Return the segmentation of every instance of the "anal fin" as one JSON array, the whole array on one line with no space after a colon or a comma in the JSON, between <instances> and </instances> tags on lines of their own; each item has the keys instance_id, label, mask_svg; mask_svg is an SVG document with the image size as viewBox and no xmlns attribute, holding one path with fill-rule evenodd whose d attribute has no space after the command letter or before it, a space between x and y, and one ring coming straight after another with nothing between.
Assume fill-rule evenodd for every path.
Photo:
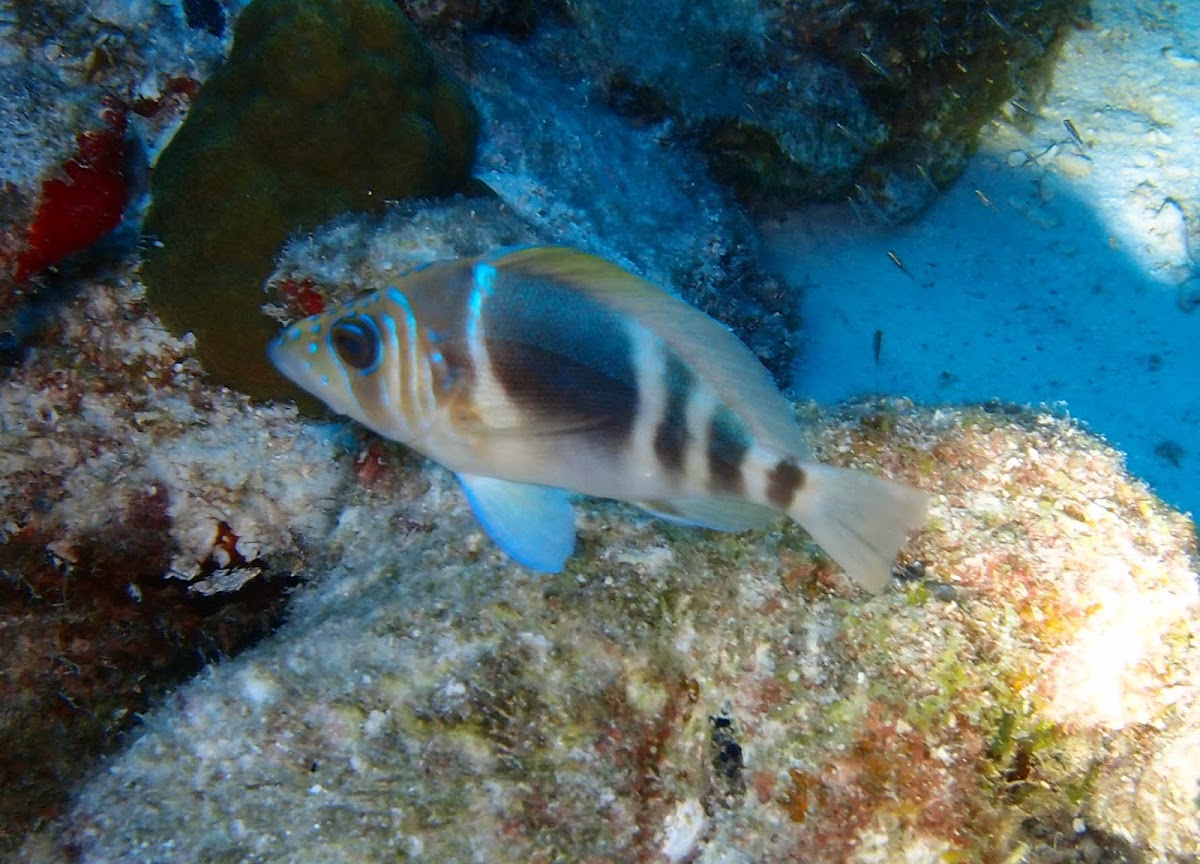
<instances>
[{"instance_id":1,"label":"anal fin","mask_svg":"<svg viewBox=\"0 0 1200 864\"><path fill-rule=\"evenodd\" d=\"M744 501L727 499L692 499L688 500L639 501L635 503L644 510L662 519L679 524L732 532L762 528L779 518L780 512L768 507Z\"/></svg>"}]
</instances>

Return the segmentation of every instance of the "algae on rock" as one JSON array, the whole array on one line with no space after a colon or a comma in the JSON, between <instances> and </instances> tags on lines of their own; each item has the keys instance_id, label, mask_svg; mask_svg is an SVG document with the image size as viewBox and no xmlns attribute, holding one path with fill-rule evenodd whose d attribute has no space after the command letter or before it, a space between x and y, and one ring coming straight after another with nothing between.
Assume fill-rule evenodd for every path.
<instances>
[{"instance_id":1,"label":"algae on rock","mask_svg":"<svg viewBox=\"0 0 1200 864\"><path fill-rule=\"evenodd\" d=\"M290 622L270 640L194 682L147 721L146 733L88 784L44 848L99 862L171 856L192 860L685 861L996 861L1197 860L1199 761L1182 755L1200 738L1200 638L1194 530L1187 518L1164 509L1123 472L1119 455L1065 420L929 409L872 401L830 417L810 414L818 456L906 479L938 492L930 525L905 552L909 579L877 597L853 596L792 523L732 536L669 525L610 502L582 502L579 551L561 575L535 576L508 562L484 539L448 472L415 459L391 460L352 493L329 542L328 574L297 598Z\"/></svg>"},{"instance_id":2,"label":"algae on rock","mask_svg":"<svg viewBox=\"0 0 1200 864\"><path fill-rule=\"evenodd\" d=\"M469 177L477 134L477 116L464 90L441 71L414 27L389 0L255 0L239 17L229 59L202 88L186 120L159 159L152 179L152 203L144 228L152 241L141 269L150 302L171 330L196 333L200 360L217 381L259 398L290 396L298 393L271 368L264 351L279 324L262 314L263 282L273 269L274 256L292 232L308 229L348 210L376 210L387 200L445 194L461 188Z\"/></svg>"},{"instance_id":3,"label":"algae on rock","mask_svg":"<svg viewBox=\"0 0 1200 864\"><path fill-rule=\"evenodd\" d=\"M55 316L55 336L0 382L0 626L5 648L0 692L0 860L47 813L59 810L101 753L115 749L157 697L200 670L214 655L231 656L279 623L289 591L305 571L306 549L321 548L334 522L333 501L346 476L336 461L337 443L317 427L297 425L291 406L252 406L246 396L210 387L201 377L188 341L171 338L150 316L130 274L111 275Z\"/></svg>"}]
</instances>

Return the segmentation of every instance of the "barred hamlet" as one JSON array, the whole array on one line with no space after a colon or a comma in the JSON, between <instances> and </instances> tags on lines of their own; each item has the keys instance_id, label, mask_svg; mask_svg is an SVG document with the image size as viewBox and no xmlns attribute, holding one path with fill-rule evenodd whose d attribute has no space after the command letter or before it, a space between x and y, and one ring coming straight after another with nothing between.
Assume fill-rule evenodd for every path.
<instances>
[{"instance_id":1,"label":"barred hamlet","mask_svg":"<svg viewBox=\"0 0 1200 864\"><path fill-rule=\"evenodd\" d=\"M602 259L565 247L530 247L426 265L353 302L292 324L270 346L271 359L282 373L329 405L385 437L404 443L456 473L483 528L512 558L537 570L558 571L575 548L575 522L569 492L628 501L671 521L731 532L766 526L783 512L800 523L858 584L875 592L885 587L897 549L925 520L927 497L923 492L872 475L813 462L787 403L751 352L720 324L663 290Z\"/></svg>"}]
</instances>

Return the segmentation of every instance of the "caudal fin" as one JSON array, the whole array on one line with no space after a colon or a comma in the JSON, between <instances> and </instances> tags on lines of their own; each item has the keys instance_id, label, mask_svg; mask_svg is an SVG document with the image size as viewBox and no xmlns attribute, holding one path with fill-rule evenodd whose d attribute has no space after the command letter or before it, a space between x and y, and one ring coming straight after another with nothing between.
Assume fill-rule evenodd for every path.
<instances>
[{"instance_id":1,"label":"caudal fin","mask_svg":"<svg viewBox=\"0 0 1200 864\"><path fill-rule=\"evenodd\" d=\"M881 592L888 583L895 556L906 541L909 533L922 527L926 520L930 495L920 490L863 472L807 462L803 467L806 475L803 490L798 494L789 513L840 566L853 581L872 593Z\"/></svg>"}]
</instances>

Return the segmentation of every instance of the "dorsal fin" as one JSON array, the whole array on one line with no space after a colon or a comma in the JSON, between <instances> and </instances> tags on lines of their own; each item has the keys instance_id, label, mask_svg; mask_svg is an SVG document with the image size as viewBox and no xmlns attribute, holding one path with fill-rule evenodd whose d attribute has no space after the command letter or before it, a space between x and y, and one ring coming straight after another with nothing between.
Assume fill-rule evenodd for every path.
<instances>
[{"instance_id":1,"label":"dorsal fin","mask_svg":"<svg viewBox=\"0 0 1200 864\"><path fill-rule=\"evenodd\" d=\"M760 361L734 334L718 322L658 286L606 260L568 247L542 246L500 250L480 259L504 272L545 279L585 293L632 318L657 335L713 386L723 401L744 420L759 440L799 458L806 458L809 452L801 431L794 418L791 405L778 390Z\"/></svg>"}]
</instances>

